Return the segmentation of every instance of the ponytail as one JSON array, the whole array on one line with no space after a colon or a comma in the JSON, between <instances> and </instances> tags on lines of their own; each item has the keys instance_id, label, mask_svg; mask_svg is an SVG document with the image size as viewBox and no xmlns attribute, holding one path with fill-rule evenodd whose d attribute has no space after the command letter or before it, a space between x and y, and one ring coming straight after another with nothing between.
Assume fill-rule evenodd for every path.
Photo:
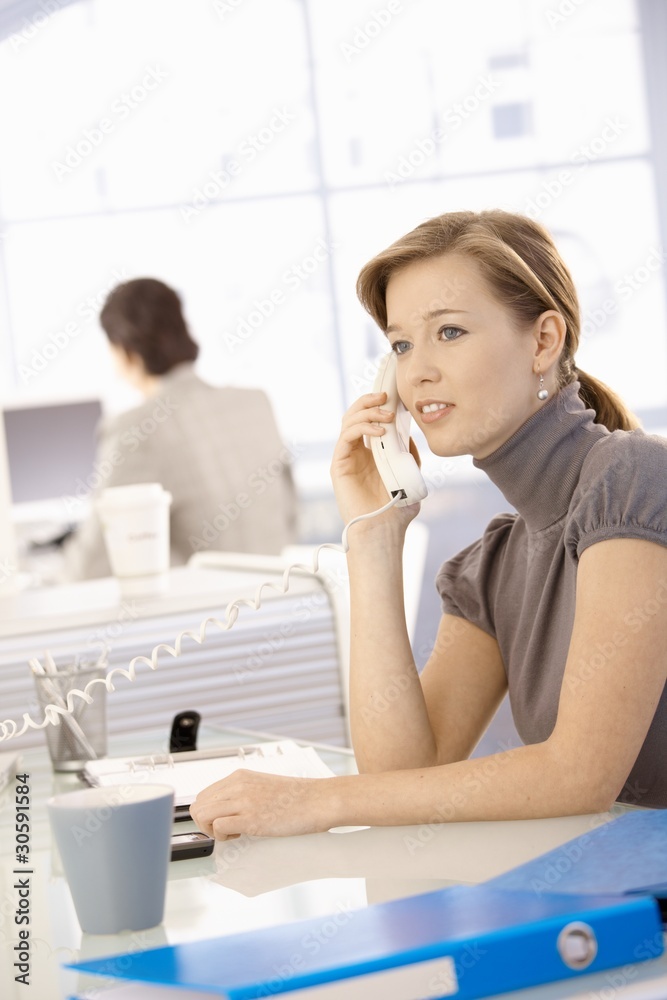
<instances>
[{"instance_id":1,"label":"ponytail","mask_svg":"<svg viewBox=\"0 0 667 1000\"><path fill-rule=\"evenodd\" d=\"M578 368L575 377L580 382L579 396L587 407L595 411L595 422L604 425L609 431L622 430L628 431L642 427L640 421L625 405L619 396L604 383Z\"/></svg>"}]
</instances>

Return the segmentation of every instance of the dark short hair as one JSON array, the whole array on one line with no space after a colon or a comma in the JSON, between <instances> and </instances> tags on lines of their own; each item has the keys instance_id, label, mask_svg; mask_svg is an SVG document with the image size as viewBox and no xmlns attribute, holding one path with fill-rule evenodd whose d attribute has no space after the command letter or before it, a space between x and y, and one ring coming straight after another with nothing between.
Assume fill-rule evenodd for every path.
<instances>
[{"instance_id":1,"label":"dark short hair","mask_svg":"<svg viewBox=\"0 0 667 1000\"><path fill-rule=\"evenodd\" d=\"M159 280L151 278L138 278L118 285L109 293L100 314L100 322L110 342L126 351L140 356L147 372L153 375L163 375L179 363L196 360L200 349L190 334L183 315L180 297L174 290Z\"/></svg>"}]
</instances>

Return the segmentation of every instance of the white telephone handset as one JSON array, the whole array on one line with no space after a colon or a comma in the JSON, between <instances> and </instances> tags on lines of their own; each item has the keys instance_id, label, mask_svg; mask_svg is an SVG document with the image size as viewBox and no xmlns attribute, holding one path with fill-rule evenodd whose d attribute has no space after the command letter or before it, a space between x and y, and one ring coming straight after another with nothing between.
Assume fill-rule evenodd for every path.
<instances>
[{"instance_id":1,"label":"white telephone handset","mask_svg":"<svg viewBox=\"0 0 667 1000\"><path fill-rule=\"evenodd\" d=\"M370 437L370 446L381 478L390 496L394 497L402 493L403 497L394 506L403 506L419 502L427 496L428 490L417 463L409 449L410 415L398 396L396 377L396 355L392 352L383 358L380 364L373 388L373 392L387 392L387 400L381 407L395 412L395 420L390 424L382 424L386 432L380 437Z\"/></svg>"}]
</instances>

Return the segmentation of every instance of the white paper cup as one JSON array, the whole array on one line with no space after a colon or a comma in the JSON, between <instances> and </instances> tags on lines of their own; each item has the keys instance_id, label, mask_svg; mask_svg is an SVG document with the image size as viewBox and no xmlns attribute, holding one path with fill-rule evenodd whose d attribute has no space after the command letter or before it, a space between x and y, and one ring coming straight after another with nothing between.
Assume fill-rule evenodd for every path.
<instances>
[{"instance_id":1,"label":"white paper cup","mask_svg":"<svg viewBox=\"0 0 667 1000\"><path fill-rule=\"evenodd\" d=\"M82 932L93 934L113 934L128 930L136 931L154 927L163 921L173 819L174 791L171 786L155 784L121 785L77 790L52 797L47 802L49 819Z\"/></svg>"},{"instance_id":2,"label":"white paper cup","mask_svg":"<svg viewBox=\"0 0 667 1000\"><path fill-rule=\"evenodd\" d=\"M158 482L106 488L96 504L101 523L112 573L118 579L123 595L135 595L159 593L165 589L170 560L170 541L169 516L172 497Z\"/></svg>"}]
</instances>

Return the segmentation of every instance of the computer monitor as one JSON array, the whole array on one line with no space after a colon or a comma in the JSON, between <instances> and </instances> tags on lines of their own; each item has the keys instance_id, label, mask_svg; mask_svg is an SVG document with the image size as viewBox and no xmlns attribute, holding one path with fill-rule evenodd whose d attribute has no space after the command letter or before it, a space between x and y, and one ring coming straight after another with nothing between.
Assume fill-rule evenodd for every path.
<instances>
[{"instance_id":1,"label":"computer monitor","mask_svg":"<svg viewBox=\"0 0 667 1000\"><path fill-rule=\"evenodd\" d=\"M11 500L14 505L44 501L51 501L81 493L82 485L88 483L94 470L96 450L96 429L102 414L101 402L95 398L70 402L5 407L3 411Z\"/></svg>"}]
</instances>

